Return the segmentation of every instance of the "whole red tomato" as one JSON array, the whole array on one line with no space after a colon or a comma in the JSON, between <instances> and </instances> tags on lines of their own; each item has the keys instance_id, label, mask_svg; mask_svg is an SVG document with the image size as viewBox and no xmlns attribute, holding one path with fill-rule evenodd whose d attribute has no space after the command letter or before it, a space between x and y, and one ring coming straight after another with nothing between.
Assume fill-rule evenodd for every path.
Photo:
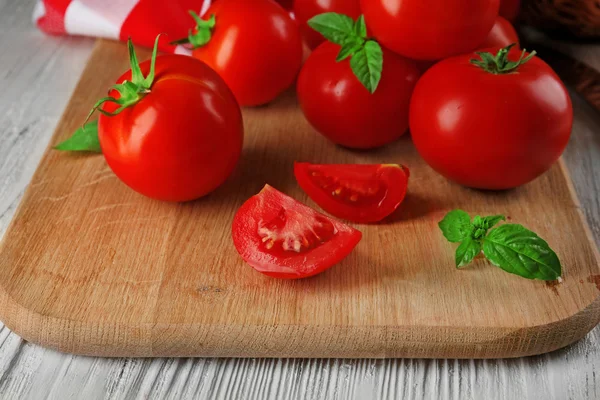
<instances>
[{"instance_id":1,"label":"whole red tomato","mask_svg":"<svg viewBox=\"0 0 600 400\"><path fill-rule=\"evenodd\" d=\"M419 71L413 62L383 48L383 69L379 85L372 95L357 78L351 68L349 58L336 63L336 57L340 49L339 45L327 42L320 45L309 57L304 65L298 78L297 89L300 106L306 118L316 130L334 142L347 147L365 149L381 146L396 140L408 130L408 108L412 92L419 76Z\"/></svg>"},{"instance_id":2,"label":"whole red tomato","mask_svg":"<svg viewBox=\"0 0 600 400\"><path fill-rule=\"evenodd\" d=\"M354 19L358 18L361 13L360 4L360 0L295 0L293 9L296 19L300 25L300 29L305 41L312 50L320 44L326 39L319 33L307 25L307 21L316 15L328 12L334 12L346 15Z\"/></svg>"},{"instance_id":3,"label":"whole red tomato","mask_svg":"<svg viewBox=\"0 0 600 400\"><path fill-rule=\"evenodd\" d=\"M367 23L373 35L379 40L381 44L393 51L409 58L420 60L439 60L447 57L472 51L481 44L492 27L498 14L499 0L446 0L442 2L438 0L361 0L361 6Z\"/></svg>"},{"instance_id":4,"label":"whole red tomato","mask_svg":"<svg viewBox=\"0 0 600 400\"><path fill-rule=\"evenodd\" d=\"M206 11L205 19L214 14L215 24L209 42L193 50L193 56L203 61L220 74L233 92L240 105L245 106L255 106L270 102L293 83L301 66L302 58L302 43L297 24L293 21L287 11L271 0L219 0Z\"/></svg>"},{"instance_id":5,"label":"whole red tomato","mask_svg":"<svg viewBox=\"0 0 600 400\"><path fill-rule=\"evenodd\" d=\"M486 71L483 64L475 65L469 61L478 57L474 54L461 55L441 61L428 70L418 82L412 98L410 112L410 128L414 143L420 154L431 167L444 176L465 186L484 189L506 189L525 184L545 172L561 155L569 139L573 120L571 100L563 84L551 68L538 57L534 57L515 67L505 64L506 49L498 55L494 55L497 65L485 63L491 71ZM514 49L508 53L508 61L518 61L522 53Z\"/></svg>"},{"instance_id":6,"label":"whole red tomato","mask_svg":"<svg viewBox=\"0 0 600 400\"><path fill-rule=\"evenodd\" d=\"M520 11L521 0L500 0L499 15L503 17L512 22L516 20Z\"/></svg>"},{"instance_id":7,"label":"whole red tomato","mask_svg":"<svg viewBox=\"0 0 600 400\"><path fill-rule=\"evenodd\" d=\"M519 40L517 32L509 21L504 18L499 16L497 17L494 25L484 42L478 48L499 48L506 47L512 44L516 44L515 48L519 49Z\"/></svg>"},{"instance_id":8,"label":"whole red tomato","mask_svg":"<svg viewBox=\"0 0 600 400\"><path fill-rule=\"evenodd\" d=\"M240 109L232 93L217 73L203 63L190 57L178 55L167 55L156 58L156 75L149 92L133 105L114 116L99 115L98 136L103 153L109 166L123 182L141 194L155 199L169 201L188 201L205 195L221 185L234 169L241 153L243 138L243 127ZM106 112L113 112L119 107L114 102L106 102L102 109ZM116 83L133 80L131 70L121 76ZM140 65L142 73L146 76L151 68L148 60Z\"/></svg>"}]
</instances>

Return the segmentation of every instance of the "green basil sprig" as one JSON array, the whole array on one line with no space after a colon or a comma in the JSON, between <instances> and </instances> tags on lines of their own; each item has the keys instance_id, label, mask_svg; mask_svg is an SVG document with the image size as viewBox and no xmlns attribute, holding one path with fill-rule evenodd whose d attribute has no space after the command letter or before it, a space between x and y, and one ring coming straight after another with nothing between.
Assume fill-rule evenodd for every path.
<instances>
[{"instance_id":1,"label":"green basil sprig","mask_svg":"<svg viewBox=\"0 0 600 400\"><path fill-rule=\"evenodd\" d=\"M378 42L367 36L367 29L364 18L362 15L355 21L348 16L332 12L316 15L308 21L308 25L313 29L320 33L329 41L342 46L335 61L340 62L351 56L350 65L354 74L370 93L374 93L380 81L383 67L383 53L381 47Z\"/></svg>"},{"instance_id":2,"label":"green basil sprig","mask_svg":"<svg viewBox=\"0 0 600 400\"><path fill-rule=\"evenodd\" d=\"M471 220L469 214L461 210L454 210L449 212L439 224L440 229L448 241L460 243L456 251L455 259L456 267L460 268L468 264L479 254L483 251L483 255L493 264L508 272L530 279L555 280L561 276L562 268L559 260L556 254L543 239L533 232L518 224L504 224L490 231L490 229L506 218L502 215L497 215L485 217L476 216Z\"/></svg>"}]
</instances>

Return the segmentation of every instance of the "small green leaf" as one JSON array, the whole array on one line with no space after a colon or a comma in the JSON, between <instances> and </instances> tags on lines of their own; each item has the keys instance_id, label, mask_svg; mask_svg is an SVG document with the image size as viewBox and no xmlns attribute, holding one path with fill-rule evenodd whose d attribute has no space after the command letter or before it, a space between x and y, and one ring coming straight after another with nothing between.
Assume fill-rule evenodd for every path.
<instances>
[{"instance_id":1,"label":"small green leaf","mask_svg":"<svg viewBox=\"0 0 600 400\"><path fill-rule=\"evenodd\" d=\"M53 147L57 150L66 151L84 151L101 153L102 152L99 141L98 134L98 121L96 120L84 125L75 131L75 133L68 139Z\"/></svg>"},{"instance_id":2,"label":"small green leaf","mask_svg":"<svg viewBox=\"0 0 600 400\"><path fill-rule=\"evenodd\" d=\"M196 22L195 32L190 31L188 36L189 42L194 49L201 47L205 45L209 42L212 37L212 31L216 24L216 18L213 13L208 20L204 20L199 17L194 11L190 10L189 12Z\"/></svg>"},{"instance_id":3,"label":"small green leaf","mask_svg":"<svg viewBox=\"0 0 600 400\"><path fill-rule=\"evenodd\" d=\"M475 240L469 237L466 237L459 246L456 251L455 259L456 267L459 268L468 264L481 252L481 245L480 241Z\"/></svg>"},{"instance_id":4,"label":"small green leaf","mask_svg":"<svg viewBox=\"0 0 600 400\"><path fill-rule=\"evenodd\" d=\"M505 221L506 220L505 216L501 215L495 215L493 216L489 216L482 218L482 228L486 230L487 231L488 230L497 224L501 221Z\"/></svg>"},{"instance_id":5,"label":"small green leaf","mask_svg":"<svg viewBox=\"0 0 600 400\"><path fill-rule=\"evenodd\" d=\"M373 40L368 40L360 50L354 53L350 61L351 67L355 75L370 93L374 93L380 81L383 67L383 53L379 44Z\"/></svg>"},{"instance_id":6,"label":"small green leaf","mask_svg":"<svg viewBox=\"0 0 600 400\"><path fill-rule=\"evenodd\" d=\"M456 209L458 210L453 210L447 213L443 220L439 222L438 226L439 226L447 240L451 242L460 242L469 237L472 229L471 220L469 214L462 210Z\"/></svg>"},{"instance_id":7,"label":"small green leaf","mask_svg":"<svg viewBox=\"0 0 600 400\"><path fill-rule=\"evenodd\" d=\"M561 276L562 270L560 262L556 254L543 239L533 232L517 224L506 224L490 231L489 235L484 238L483 249L485 256L495 265L506 271L529 279L556 280Z\"/></svg>"},{"instance_id":8,"label":"small green leaf","mask_svg":"<svg viewBox=\"0 0 600 400\"><path fill-rule=\"evenodd\" d=\"M131 38L129 38L127 43L128 45L128 50L131 70L132 72L132 82L137 85L144 83L144 77L141 71L139 64Z\"/></svg>"},{"instance_id":9,"label":"small green leaf","mask_svg":"<svg viewBox=\"0 0 600 400\"><path fill-rule=\"evenodd\" d=\"M503 74L515 72L517 71L518 67L528 62L537 54L533 50L526 58L525 56L526 50L523 50L518 61L511 61L507 58L510 51L516 44L514 43L506 47L500 49L495 55L488 52L475 52L481 59L471 59L470 63L478 67L491 74Z\"/></svg>"},{"instance_id":10,"label":"small green leaf","mask_svg":"<svg viewBox=\"0 0 600 400\"><path fill-rule=\"evenodd\" d=\"M330 12L317 15L310 19L307 22L310 27L323 35L328 40L339 45L343 45L348 42L349 38L352 42L357 36L354 29L354 21L348 16L341 14Z\"/></svg>"},{"instance_id":11,"label":"small green leaf","mask_svg":"<svg viewBox=\"0 0 600 400\"><path fill-rule=\"evenodd\" d=\"M354 30L357 36L361 38L366 38L367 36L367 29L364 17L364 15L360 15L354 24Z\"/></svg>"},{"instance_id":12,"label":"small green leaf","mask_svg":"<svg viewBox=\"0 0 600 400\"><path fill-rule=\"evenodd\" d=\"M351 42L343 45L340 50L336 58L336 62L338 62L342 61L352 55L356 52L360 50L364 43L364 41L360 40L361 41Z\"/></svg>"},{"instance_id":13,"label":"small green leaf","mask_svg":"<svg viewBox=\"0 0 600 400\"><path fill-rule=\"evenodd\" d=\"M143 87L147 89L151 88L154 81L155 75L155 67L158 49L159 39L161 35L160 33L155 39L153 50L151 57L151 63L150 70L148 76L144 79L143 83Z\"/></svg>"}]
</instances>

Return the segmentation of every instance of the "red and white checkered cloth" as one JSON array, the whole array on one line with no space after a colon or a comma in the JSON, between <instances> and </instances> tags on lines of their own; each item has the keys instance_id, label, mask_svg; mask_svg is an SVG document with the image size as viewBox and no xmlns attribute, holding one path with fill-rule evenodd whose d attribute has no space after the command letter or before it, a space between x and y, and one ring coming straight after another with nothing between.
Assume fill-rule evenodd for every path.
<instances>
[{"instance_id":1,"label":"red and white checkered cloth","mask_svg":"<svg viewBox=\"0 0 600 400\"><path fill-rule=\"evenodd\" d=\"M107 38L125 41L130 36L136 45L152 47L156 36L160 33L165 33L167 37L162 37L159 44L160 51L176 53L190 53L185 47L168 45L170 41L186 37L189 29L193 28L194 22L188 13L190 9L199 12L201 16L210 5L211 0L39 0L35 8L33 18L36 25L45 33L57 35L62 34L91 36Z\"/></svg>"}]
</instances>

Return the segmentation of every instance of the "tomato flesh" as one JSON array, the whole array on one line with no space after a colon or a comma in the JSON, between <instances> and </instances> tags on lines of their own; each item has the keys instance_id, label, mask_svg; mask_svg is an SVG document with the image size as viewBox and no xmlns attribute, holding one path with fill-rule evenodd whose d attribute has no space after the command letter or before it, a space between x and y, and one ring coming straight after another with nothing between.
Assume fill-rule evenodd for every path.
<instances>
[{"instance_id":1,"label":"tomato flesh","mask_svg":"<svg viewBox=\"0 0 600 400\"><path fill-rule=\"evenodd\" d=\"M351 252L363 236L358 230L323 215L267 185L260 192L246 201L235 215L232 228L232 235L235 247L244 260L260 273L276 278L295 279L313 276L337 264Z\"/></svg>"},{"instance_id":2,"label":"tomato flesh","mask_svg":"<svg viewBox=\"0 0 600 400\"><path fill-rule=\"evenodd\" d=\"M406 193L409 175L409 171L406 167L394 164L368 165L327 165L304 163L295 163L294 172L297 180L302 189L323 209L336 217L359 223L367 223L380 221L394 212L403 200Z\"/></svg>"}]
</instances>

